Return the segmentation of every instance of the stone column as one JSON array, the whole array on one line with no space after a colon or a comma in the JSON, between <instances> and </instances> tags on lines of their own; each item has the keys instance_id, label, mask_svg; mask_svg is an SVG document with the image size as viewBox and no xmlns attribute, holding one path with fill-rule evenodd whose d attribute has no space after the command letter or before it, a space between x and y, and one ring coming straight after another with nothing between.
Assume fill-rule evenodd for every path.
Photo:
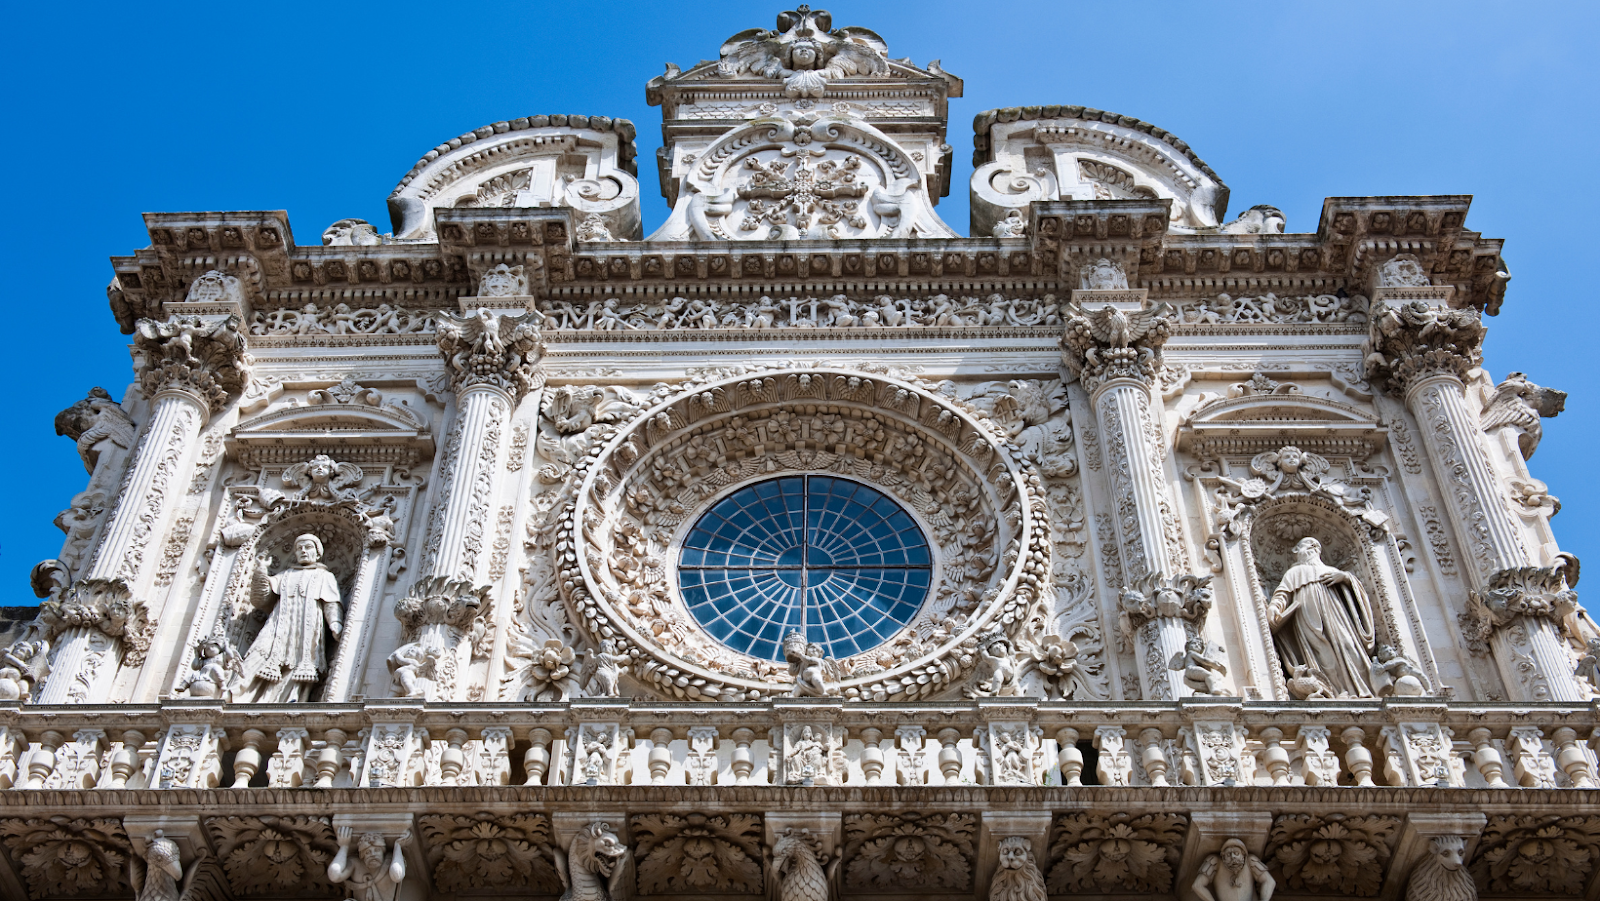
<instances>
[{"instance_id":1,"label":"stone column","mask_svg":"<svg viewBox=\"0 0 1600 901\"><path fill-rule=\"evenodd\" d=\"M1478 311L1449 309L1450 290L1411 285L1377 289L1367 353L1368 378L1402 401L1416 419L1449 513L1471 564L1465 568L1474 588L1467 612L1470 639L1489 643L1507 689L1517 700L1583 701L1586 697L1574 676L1561 620L1576 607L1576 595L1569 588L1566 566L1536 567L1521 539L1521 529L1484 447L1479 419L1466 402L1464 377L1480 363L1484 329ZM1520 665L1531 659L1533 670Z\"/></svg>"},{"instance_id":2,"label":"stone column","mask_svg":"<svg viewBox=\"0 0 1600 901\"><path fill-rule=\"evenodd\" d=\"M491 587L486 582L494 506L513 409L526 395L544 384L538 364L544 350L534 313L502 316L485 307L463 315L441 314L436 334L457 396L456 420L449 434L440 476L441 495L432 512L425 556L409 595L398 603L395 612L405 626L411 652L433 661L434 677L418 681L429 700L452 700L456 686L455 673L468 665L459 648L463 632L485 603Z\"/></svg>"},{"instance_id":3,"label":"stone column","mask_svg":"<svg viewBox=\"0 0 1600 901\"><path fill-rule=\"evenodd\" d=\"M242 391L249 378L249 359L237 317L174 316L165 321L139 320L135 344L143 356L140 388L152 402L151 416L119 491L118 499L84 578L49 597L41 606L39 618L51 643L51 673L34 703L53 704L99 701L120 663L140 665L153 627L143 601L159 557L160 542L172 512L192 478L198 434L212 413L221 411Z\"/></svg>"},{"instance_id":4,"label":"stone column","mask_svg":"<svg viewBox=\"0 0 1600 901\"><path fill-rule=\"evenodd\" d=\"M1158 595L1183 568L1180 526L1166 483L1159 420L1151 402L1151 388L1158 383L1163 364L1161 352L1175 319L1167 304L1150 305L1143 290L1080 290L1075 291L1068 309L1061 347L1066 368L1077 376L1088 393L1101 432L1125 577L1130 584L1123 586L1124 609L1133 614L1125 624L1138 635L1135 647L1144 697L1154 700L1182 697L1182 673L1169 671L1168 664L1204 621L1210 599L1196 616L1182 614L1183 604L1158 603ZM1100 302L1099 309L1085 309L1089 302Z\"/></svg>"}]
</instances>

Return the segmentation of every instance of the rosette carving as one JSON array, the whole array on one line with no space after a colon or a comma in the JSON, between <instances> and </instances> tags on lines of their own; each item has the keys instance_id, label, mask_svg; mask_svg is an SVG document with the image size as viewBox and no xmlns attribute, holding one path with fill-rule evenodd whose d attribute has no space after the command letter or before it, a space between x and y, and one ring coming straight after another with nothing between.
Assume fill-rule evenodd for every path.
<instances>
[{"instance_id":1,"label":"rosette carving","mask_svg":"<svg viewBox=\"0 0 1600 901\"><path fill-rule=\"evenodd\" d=\"M671 698L755 699L790 693L793 678L783 663L746 656L718 643L697 625L677 596L669 548L711 502L738 485L788 472L828 473L864 482L900 501L921 523L935 551L934 590L914 619L886 643L839 661L841 695L847 699L914 699L932 697L970 674L978 661L977 636L988 630L1020 631L1050 578L1049 528L1039 480L1005 430L958 403L896 378L847 370L779 370L701 381L664 398L606 438L596 451L577 462L578 499L560 519L555 551L563 600L595 640L614 639L636 678Z\"/></svg>"}]
</instances>

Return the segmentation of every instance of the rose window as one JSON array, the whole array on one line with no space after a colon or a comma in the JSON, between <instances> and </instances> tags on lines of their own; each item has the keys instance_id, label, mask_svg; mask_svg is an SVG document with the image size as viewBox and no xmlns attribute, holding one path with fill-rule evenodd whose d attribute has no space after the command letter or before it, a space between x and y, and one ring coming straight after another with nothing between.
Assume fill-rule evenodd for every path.
<instances>
[{"instance_id":1,"label":"rose window","mask_svg":"<svg viewBox=\"0 0 1600 901\"><path fill-rule=\"evenodd\" d=\"M683 540L678 573L681 596L694 619L723 645L761 659L780 660L783 637L795 629L839 660L883 644L913 620L928 594L932 580L932 553L920 527L896 501L865 484L828 476L791 476L762 481L737 490L708 509Z\"/></svg>"}]
</instances>

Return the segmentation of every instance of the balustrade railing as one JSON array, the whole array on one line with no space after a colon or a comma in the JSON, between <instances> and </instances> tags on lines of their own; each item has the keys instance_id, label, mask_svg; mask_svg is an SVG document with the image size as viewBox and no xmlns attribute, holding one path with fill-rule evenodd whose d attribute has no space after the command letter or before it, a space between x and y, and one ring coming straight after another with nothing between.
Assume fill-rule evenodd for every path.
<instances>
[{"instance_id":1,"label":"balustrade railing","mask_svg":"<svg viewBox=\"0 0 1600 901\"><path fill-rule=\"evenodd\" d=\"M1462 704L1430 702L1229 703L1208 699L1179 703L1042 703L1005 699L949 704L844 704L802 700L720 705L634 705L622 700L539 705L429 705L403 701L297 706L219 706L187 701L148 706L0 707L0 789L62 789L560 785L1129 786L1387 786L1595 788L1600 719L1594 706Z\"/></svg>"}]
</instances>

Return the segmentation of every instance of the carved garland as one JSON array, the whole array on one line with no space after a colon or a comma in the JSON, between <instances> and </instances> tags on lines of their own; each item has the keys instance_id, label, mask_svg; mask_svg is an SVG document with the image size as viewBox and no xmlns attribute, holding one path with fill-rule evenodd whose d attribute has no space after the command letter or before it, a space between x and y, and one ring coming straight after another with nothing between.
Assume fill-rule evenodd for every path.
<instances>
[{"instance_id":1,"label":"carved garland","mask_svg":"<svg viewBox=\"0 0 1600 901\"><path fill-rule=\"evenodd\" d=\"M978 633L998 626L1014 632L1024 625L1051 573L1048 513L1037 475L1026 469L1021 450L990 422L907 381L846 370L818 369L753 374L700 385L667 399L619 429L601 437L576 467L581 480L576 503L563 509L556 542L561 593L569 609L594 637L614 639L635 660L632 673L673 698L755 699L788 691L790 681L783 667L729 651L700 630L675 596L670 569L678 537L707 503L734 486L787 471L834 472L867 482L900 499L928 525L937 553L936 591L917 619L890 643L841 662L846 698L911 700L934 695L972 669Z\"/></svg>"}]
</instances>

